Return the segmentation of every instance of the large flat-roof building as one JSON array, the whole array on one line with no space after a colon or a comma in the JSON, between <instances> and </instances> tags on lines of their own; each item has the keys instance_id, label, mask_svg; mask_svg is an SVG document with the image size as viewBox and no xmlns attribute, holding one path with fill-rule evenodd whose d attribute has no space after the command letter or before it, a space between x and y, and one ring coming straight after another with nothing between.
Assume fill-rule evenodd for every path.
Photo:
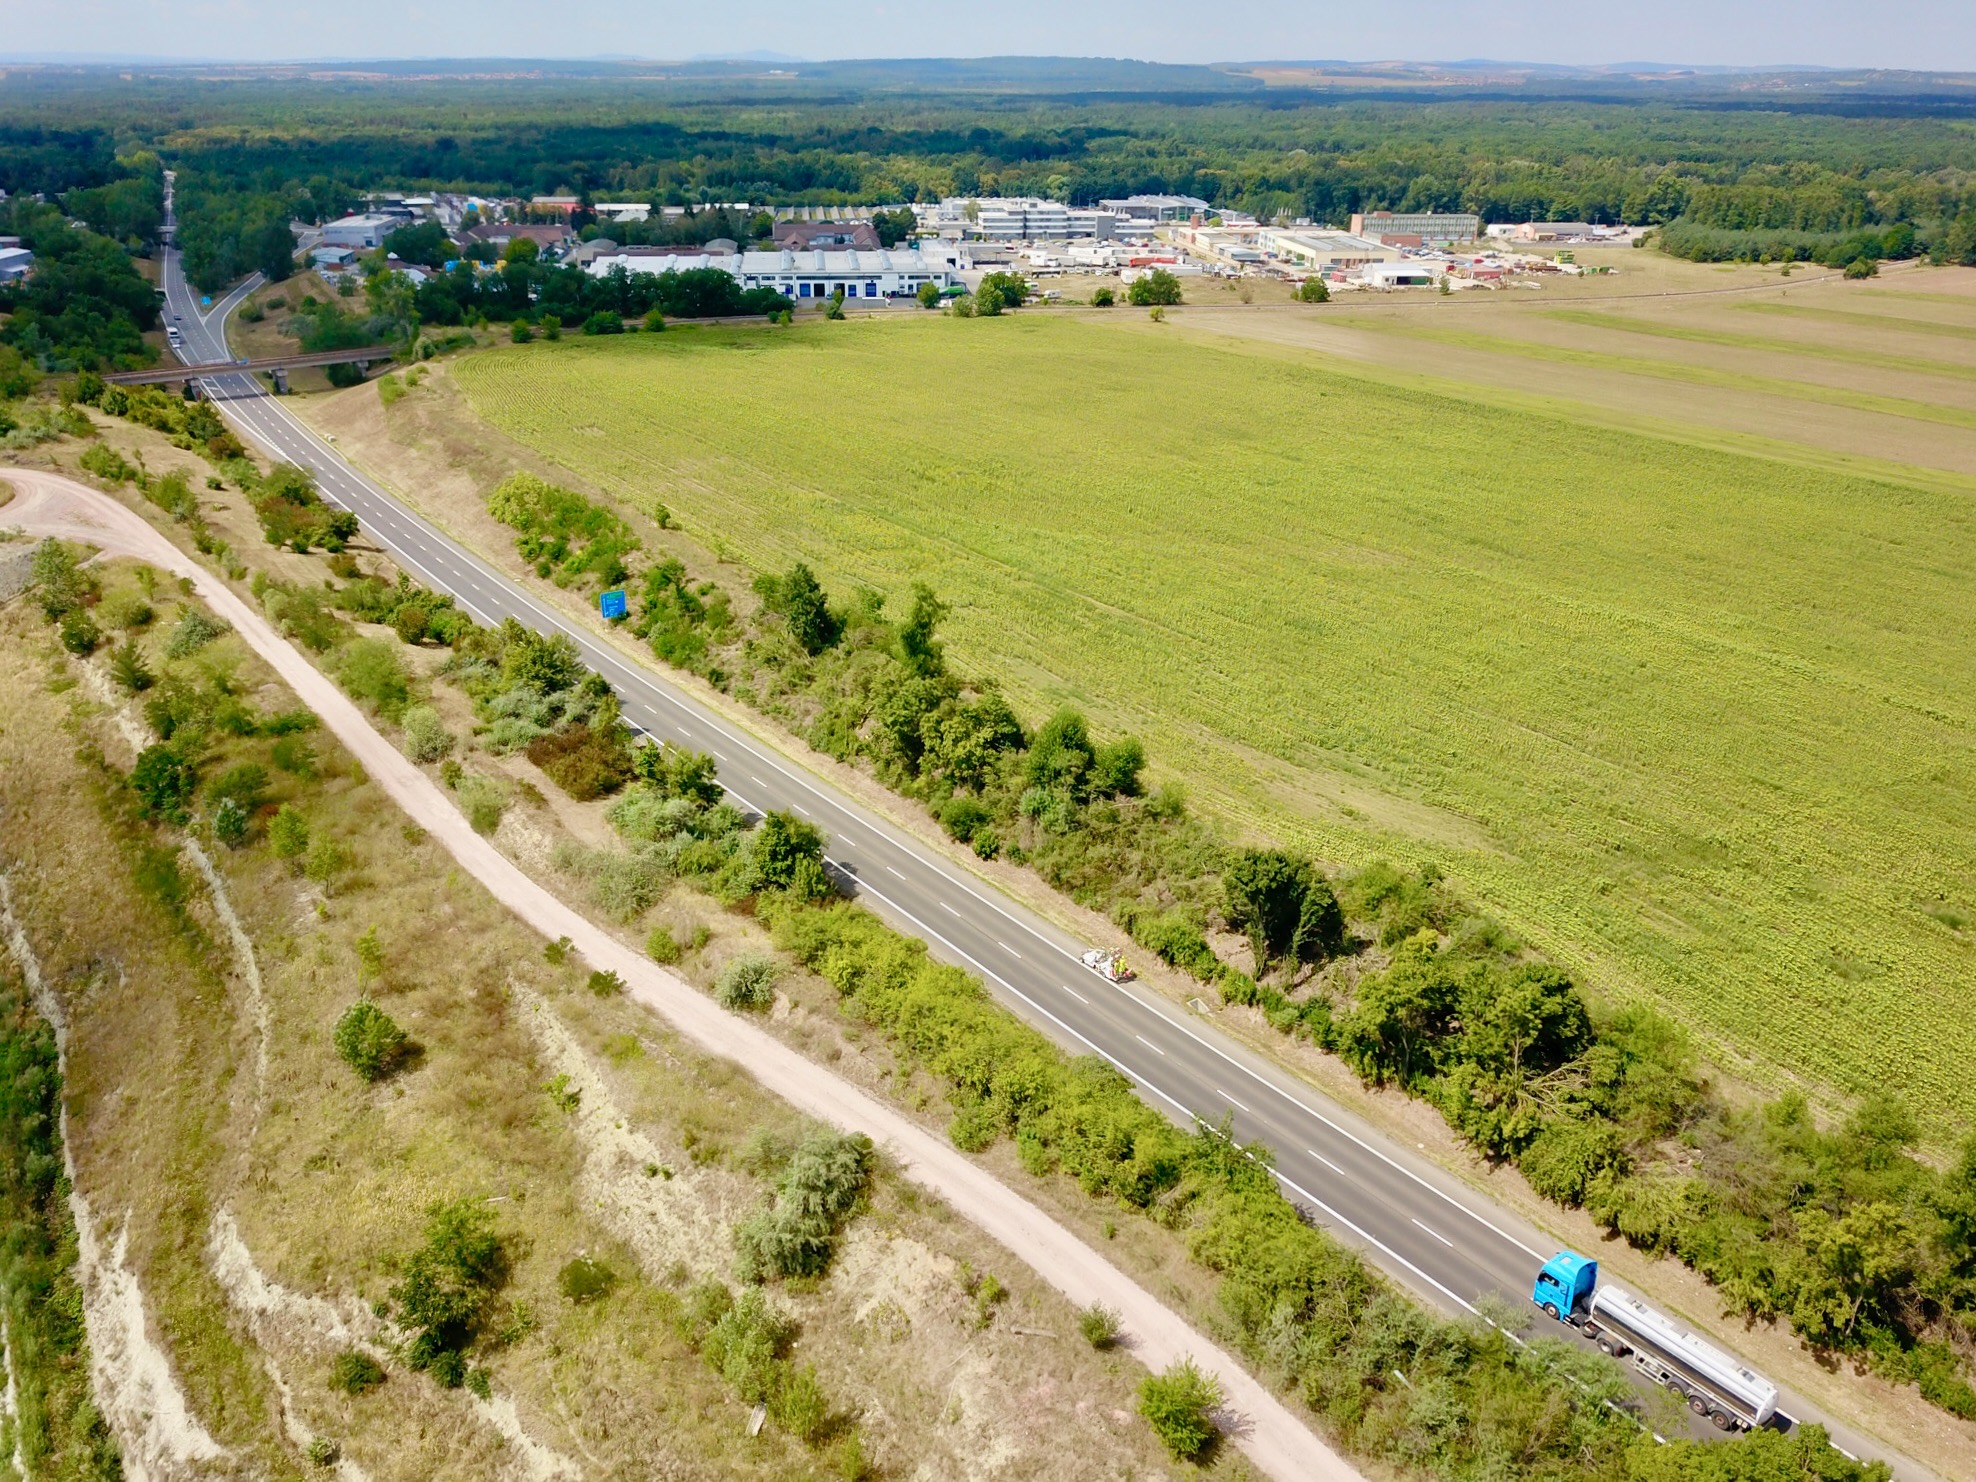
<instances>
[{"instance_id":1,"label":"large flat-roof building","mask_svg":"<svg viewBox=\"0 0 1976 1482\"><path fill-rule=\"evenodd\" d=\"M1186 221L1198 214L1206 217L1213 210L1207 201L1191 196L1159 194L1135 194L1127 197L1103 200L1099 203L1101 209L1111 212L1123 222L1153 224L1176 221Z\"/></svg>"},{"instance_id":2,"label":"large flat-roof building","mask_svg":"<svg viewBox=\"0 0 1976 1482\"><path fill-rule=\"evenodd\" d=\"M1351 234L1377 240L1410 239L1404 245L1441 245L1475 240L1481 233L1480 216L1467 213L1400 212L1375 211L1352 215L1349 228Z\"/></svg>"},{"instance_id":3,"label":"large flat-roof building","mask_svg":"<svg viewBox=\"0 0 1976 1482\"><path fill-rule=\"evenodd\" d=\"M619 266L629 272L673 272L712 268L732 274L744 288L769 287L798 302L825 299L841 288L847 298L877 299L915 294L924 283L944 288L956 282L953 262L909 249L866 251L853 250L757 251L718 253L682 253L672 250L629 247L595 257L586 266L591 274L603 277Z\"/></svg>"},{"instance_id":4,"label":"large flat-roof building","mask_svg":"<svg viewBox=\"0 0 1976 1482\"><path fill-rule=\"evenodd\" d=\"M1296 229L1265 229L1258 234L1258 244L1264 252L1300 268L1322 272L1346 271L1377 263L1399 261L1403 255L1398 248L1365 237L1319 229L1300 228Z\"/></svg>"},{"instance_id":5,"label":"large flat-roof building","mask_svg":"<svg viewBox=\"0 0 1976 1482\"><path fill-rule=\"evenodd\" d=\"M932 214L931 223L935 231L944 228L978 235L988 241L1041 241L1092 238L1108 239L1116 235L1116 216L1110 211L1071 207L1059 202L1038 198L987 197L983 198L950 197L942 200Z\"/></svg>"},{"instance_id":6,"label":"large flat-roof building","mask_svg":"<svg viewBox=\"0 0 1976 1482\"><path fill-rule=\"evenodd\" d=\"M381 245L385 236L407 223L407 216L395 213L371 212L346 216L322 226L322 240L327 245L363 250L373 249Z\"/></svg>"}]
</instances>

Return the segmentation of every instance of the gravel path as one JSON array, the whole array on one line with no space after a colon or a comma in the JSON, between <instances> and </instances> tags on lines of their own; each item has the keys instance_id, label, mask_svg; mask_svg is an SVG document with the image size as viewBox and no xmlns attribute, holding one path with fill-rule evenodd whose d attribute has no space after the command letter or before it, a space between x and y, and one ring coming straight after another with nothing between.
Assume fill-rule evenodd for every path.
<instances>
[{"instance_id":1,"label":"gravel path","mask_svg":"<svg viewBox=\"0 0 1976 1482\"><path fill-rule=\"evenodd\" d=\"M59 475L10 469L17 496L7 507L7 520L30 534L87 542L108 554L133 556L192 580L200 597L259 653L397 804L510 910L547 939L568 937L592 968L617 971L631 994L700 1048L746 1068L763 1087L806 1113L843 1129L862 1131L887 1148L904 1172L1028 1263L1038 1275L1079 1306L1102 1302L1122 1315L1125 1347L1152 1370L1188 1357L1219 1379L1227 1402L1223 1428L1256 1466L1279 1482L1345 1482L1363 1477L1223 1350L1074 1234L941 1139L714 1003L680 977L628 948L547 891L471 828L440 787L405 758L330 680L280 637L258 612L133 511L108 496Z\"/></svg>"}]
</instances>

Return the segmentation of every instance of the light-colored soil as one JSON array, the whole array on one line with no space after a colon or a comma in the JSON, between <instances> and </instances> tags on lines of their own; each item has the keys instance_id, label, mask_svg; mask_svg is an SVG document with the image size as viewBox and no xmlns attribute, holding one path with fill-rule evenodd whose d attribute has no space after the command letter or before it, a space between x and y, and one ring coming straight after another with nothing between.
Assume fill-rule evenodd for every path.
<instances>
[{"instance_id":1,"label":"light-colored soil","mask_svg":"<svg viewBox=\"0 0 1976 1482\"><path fill-rule=\"evenodd\" d=\"M1244 1426L1238 1445L1262 1469L1275 1476L1355 1475L1238 1365L1074 1235L924 1129L795 1055L775 1039L715 1008L699 991L633 952L543 890L485 840L472 833L442 791L400 756L323 676L270 631L257 612L167 542L141 518L107 498L46 475L22 475L28 495L21 515L34 531L85 539L100 548L137 554L193 581L200 594L326 723L375 783L463 868L483 882L526 922L547 937L569 936L588 963L618 971L636 1001L661 1012L689 1042L748 1068L758 1083L811 1114L874 1134L901 1173L935 1191L947 1205L1033 1268L1037 1290L1055 1289L1044 1309L1060 1336L1072 1306L1100 1300L1124 1313L1132 1357L1157 1368L1188 1354L1217 1370ZM952 1306L951 1299L932 1300L924 1272L941 1273L940 1256L896 1242L865 1248L858 1239L851 1267L889 1290L910 1323L914 1302L929 1314ZM963 1377L955 1444L990 1460L1014 1441L979 1428L1025 1394L1020 1385L1005 1389L999 1406L982 1399L982 1386ZM989 1354L979 1361L1009 1362L1032 1342L1011 1326L1001 1358ZM1029 1399L1073 1404L1066 1386ZM1108 1414L1092 1423L1132 1429ZM277 1103L303 1088L276 1090Z\"/></svg>"},{"instance_id":2,"label":"light-colored soil","mask_svg":"<svg viewBox=\"0 0 1976 1482\"><path fill-rule=\"evenodd\" d=\"M1430 379L1437 389L1497 401L1505 391L1561 402L1590 418L1694 440L1709 433L1769 443L1763 451L1801 458L1805 450L1865 473L1870 462L1976 476L1976 439L1968 429L1796 397L1775 390L1689 384L1628 370L1624 363L1555 365L1477 343L1449 343L1432 337L1437 331L1585 349L1626 360L1699 368L1969 408L1973 386L1926 374L1929 361L1965 360L1961 347L1841 320L1801 319L1748 311L1744 305L1777 304L1893 316L1899 306L1915 318L1921 304L1891 297L1903 291L1923 291L1976 304L1976 294L1958 286L1976 276L1967 269L1895 268L1885 279L1858 285L1814 269L1782 279L1775 269L1742 268L1718 276L1714 265L1681 264L1650 252L1628 254L1662 290L1645 296L1627 279L1545 279L1542 290L1490 293L1342 296L1329 305L1172 313L1169 323L1188 334L1247 339L1318 350L1373 369ZM1547 316L1557 310L1588 310L1669 325L1912 355L1917 367L1909 373L1773 352L1666 339L1561 323ZM1973 322L1949 304L1937 311ZM1694 287L1696 272L1716 278Z\"/></svg>"}]
</instances>

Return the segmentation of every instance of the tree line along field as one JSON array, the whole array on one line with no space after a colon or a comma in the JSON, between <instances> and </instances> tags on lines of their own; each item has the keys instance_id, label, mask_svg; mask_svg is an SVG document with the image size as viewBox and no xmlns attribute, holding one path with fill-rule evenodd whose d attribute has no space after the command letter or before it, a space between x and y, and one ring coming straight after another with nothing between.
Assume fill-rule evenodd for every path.
<instances>
[{"instance_id":1,"label":"tree line along field","mask_svg":"<svg viewBox=\"0 0 1976 1482\"><path fill-rule=\"evenodd\" d=\"M808 559L841 596L863 583L897 601L920 578L955 604L950 647L970 665L999 676L1031 722L1066 700L1147 741L1155 764L1240 827L1295 842L1343 864L1383 855L1440 863L1525 936L1610 991L1661 1000L1733 1064L1742 1056L1845 1091L1902 1088L1939 1138L1976 1113L1963 1023L1976 946L1976 817L1967 679L1976 656L1965 596L1976 544L1967 497L1736 456L1357 378L1306 352L1263 345L1210 346L1141 320L864 321L795 330L719 329L515 349L460 361L456 374L474 409L498 427L634 504L662 500L682 523L763 569Z\"/></svg>"}]
</instances>

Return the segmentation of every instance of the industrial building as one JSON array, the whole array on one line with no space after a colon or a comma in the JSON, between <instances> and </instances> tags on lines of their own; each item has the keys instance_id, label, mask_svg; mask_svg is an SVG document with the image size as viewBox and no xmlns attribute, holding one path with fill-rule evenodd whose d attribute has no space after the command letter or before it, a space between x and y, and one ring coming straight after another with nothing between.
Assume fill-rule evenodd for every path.
<instances>
[{"instance_id":1,"label":"industrial building","mask_svg":"<svg viewBox=\"0 0 1976 1482\"><path fill-rule=\"evenodd\" d=\"M1265 229L1258 234L1258 244L1262 251L1300 268L1325 273L1349 271L1374 264L1400 261L1403 255L1399 248L1356 235L1309 228Z\"/></svg>"},{"instance_id":2,"label":"industrial building","mask_svg":"<svg viewBox=\"0 0 1976 1482\"><path fill-rule=\"evenodd\" d=\"M1099 201L1100 208L1118 218L1122 227L1129 223L1136 227L1191 220L1195 215L1205 216L1212 213L1211 205L1198 197L1158 194L1136 194L1128 197Z\"/></svg>"},{"instance_id":3,"label":"industrial building","mask_svg":"<svg viewBox=\"0 0 1976 1482\"><path fill-rule=\"evenodd\" d=\"M1386 210L1351 215L1349 229L1351 234L1401 246L1444 245L1475 240L1481 234L1481 222L1478 216L1465 213L1393 213Z\"/></svg>"},{"instance_id":4,"label":"industrial building","mask_svg":"<svg viewBox=\"0 0 1976 1482\"><path fill-rule=\"evenodd\" d=\"M927 255L916 249L713 252L683 253L662 249L624 248L592 258L586 270L601 277L620 267L629 272L673 272L712 268L734 275L744 289L769 287L796 301L826 299L841 289L847 298L877 299L913 295L926 282L943 289L956 283L955 263L948 257Z\"/></svg>"},{"instance_id":5,"label":"industrial building","mask_svg":"<svg viewBox=\"0 0 1976 1482\"><path fill-rule=\"evenodd\" d=\"M0 246L0 284L16 283L25 278L33 268L34 258L32 251L19 245L18 239L14 239L11 245Z\"/></svg>"},{"instance_id":6,"label":"industrial building","mask_svg":"<svg viewBox=\"0 0 1976 1482\"><path fill-rule=\"evenodd\" d=\"M381 246L385 236L407 223L408 218L402 215L373 212L346 216L321 227L322 240L325 245L367 250Z\"/></svg>"},{"instance_id":7,"label":"industrial building","mask_svg":"<svg viewBox=\"0 0 1976 1482\"><path fill-rule=\"evenodd\" d=\"M977 235L989 241L1039 241L1087 238L1108 239L1118 234L1118 223L1114 212L1070 207L1063 203L1039 198L988 197L984 198L949 197L941 201L924 224L951 235Z\"/></svg>"}]
</instances>

